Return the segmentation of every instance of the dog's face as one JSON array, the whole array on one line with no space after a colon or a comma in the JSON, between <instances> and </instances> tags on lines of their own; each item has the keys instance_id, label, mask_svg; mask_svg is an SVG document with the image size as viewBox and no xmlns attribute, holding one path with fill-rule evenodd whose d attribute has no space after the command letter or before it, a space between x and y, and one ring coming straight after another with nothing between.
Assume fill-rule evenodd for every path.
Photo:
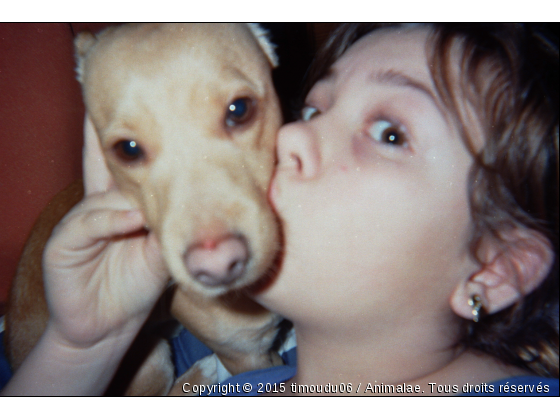
<instances>
[{"instance_id":1,"label":"dog's face","mask_svg":"<svg viewBox=\"0 0 560 420\"><path fill-rule=\"evenodd\" d=\"M278 250L279 236L275 217L268 204L267 191L274 164L275 137L281 122L280 109L270 75L271 63L252 31L245 25L188 24L184 25L131 25L105 31L97 39L85 38L77 41L79 68L86 106L98 134L108 167L115 184L145 215L149 228L155 231L161 243L165 259L175 281L186 290L196 289L212 296L245 285L260 277L271 264ZM212 274L213 267L222 264L230 265L225 274Z\"/></svg>"}]
</instances>

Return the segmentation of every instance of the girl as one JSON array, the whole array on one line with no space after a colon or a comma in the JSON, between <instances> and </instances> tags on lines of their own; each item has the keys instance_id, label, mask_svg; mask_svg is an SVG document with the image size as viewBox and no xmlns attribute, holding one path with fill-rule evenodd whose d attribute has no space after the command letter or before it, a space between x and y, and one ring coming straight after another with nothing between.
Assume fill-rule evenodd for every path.
<instances>
[{"instance_id":1,"label":"girl","mask_svg":"<svg viewBox=\"0 0 560 420\"><path fill-rule=\"evenodd\" d=\"M558 395L558 376L558 49L542 37L519 25L448 26L444 25L342 26L329 41L316 64L300 121L282 127L278 137L279 164L270 189L270 200L284 223L285 255L276 280L255 297L263 305L293 321L297 339L298 368L282 367L230 378L238 393L268 391L278 395L306 392L346 395L413 394L486 393ZM136 246L110 240L116 234L141 228L143 220L115 191L92 194L58 227L46 253L46 285L52 315L45 335L4 392L9 393L101 393L165 284L165 271L153 236L135 237ZM29 378L42 378L38 389Z\"/></svg>"}]
</instances>

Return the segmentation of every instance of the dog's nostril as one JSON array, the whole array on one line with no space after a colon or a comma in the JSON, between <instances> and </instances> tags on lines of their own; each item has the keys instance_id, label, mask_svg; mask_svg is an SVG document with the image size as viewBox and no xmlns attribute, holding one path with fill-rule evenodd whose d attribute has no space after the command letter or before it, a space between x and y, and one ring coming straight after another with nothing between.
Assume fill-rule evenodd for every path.
<instances>
[{"instance_id":1,"label":"dog's nostril","mask_svg":"<svg viewBox=\"0 0 560 420\"><path fill-rule=\"evenodd\" d=\"M196 280L205 285L210 286L216 286L229 284L240 278L244 273L248 261L249 255L248 249L245 241L242 237L234 236L229 236L212 243L214 246L208 246L209 241L203 241L189 248L185 256L185 263L189 272Z\"/></svg>"},{"instance_id":2,"label":"dog's nostril","mask_svg":"<svg viewBox=\"0 0 560 420\"><path fill-rule=\"evenodd\" d=\"M228 275L228 276L233 278L237 278L241 276L245 268L245 260L238 260L231 263L229 268Z\"/></svg>"}]
</instances>

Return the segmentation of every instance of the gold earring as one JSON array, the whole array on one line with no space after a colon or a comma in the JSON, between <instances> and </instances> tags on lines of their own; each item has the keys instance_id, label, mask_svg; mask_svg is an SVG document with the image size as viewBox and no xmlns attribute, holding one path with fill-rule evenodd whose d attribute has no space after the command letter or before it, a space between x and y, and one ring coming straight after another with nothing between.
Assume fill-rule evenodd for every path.
<instances>
[{"instance_id":1,"label":"gold earring","mask_svg":"<svg viewBox=\"0 0 560 420\"><path fill-rule=\"evenodd\" d=\"M481 297L476 294L469 298L468 303L472 310L473 320L474 322L478 322L480 318L480 316L483 310L483 305Z\"/></svg>"}]
</instances>

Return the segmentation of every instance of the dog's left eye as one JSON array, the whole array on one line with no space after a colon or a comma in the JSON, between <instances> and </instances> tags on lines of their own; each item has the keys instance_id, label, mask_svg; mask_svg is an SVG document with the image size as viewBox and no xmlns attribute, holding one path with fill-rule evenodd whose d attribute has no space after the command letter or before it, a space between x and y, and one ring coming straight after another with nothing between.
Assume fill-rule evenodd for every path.
<instances>
[{"instance_id":1,"label":"dog's left eye","mask_svg":"<svg viewBox=\"0 0 560 420\"><path fill-rule=\"evenodd\" d=\"M239 98L233 101L228 107L226 111L226 115L225 122L228 127L234 127L245 123L250 120L254 112L254 102L249 98L245 97L243 98Z\"/></svg>"},{"instance_id":2,"label":"dog's left eye","mask_svg":"<svg viewBox=\"0 0 560 420\"><path fill-rule=\"evenodd\" d=\"M121 140L114 145L114 149L117 156L120 159L127 162L135 161L141 159L144 155L143 151L136 141L132 140Z\"/></svg>"}]
</instances>

